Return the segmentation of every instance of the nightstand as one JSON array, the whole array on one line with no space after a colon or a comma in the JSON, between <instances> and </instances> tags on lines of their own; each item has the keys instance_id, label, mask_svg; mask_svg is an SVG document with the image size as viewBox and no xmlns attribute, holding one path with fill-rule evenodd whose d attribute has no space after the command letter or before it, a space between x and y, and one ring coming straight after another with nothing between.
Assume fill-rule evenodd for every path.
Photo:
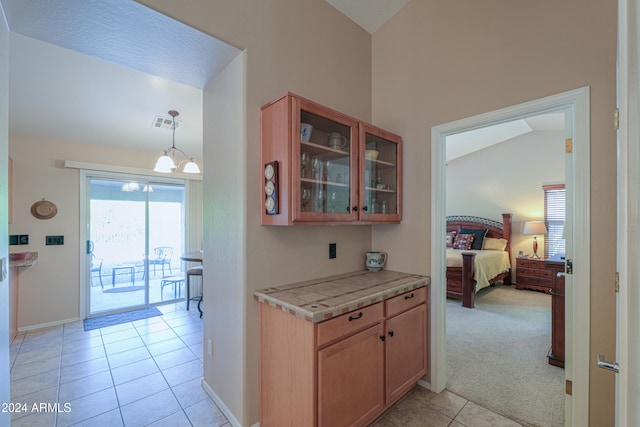
<instances>
[{"instance_id":1,"label":"nightstand","mask_svg":"<svg viewBox=\"0 0 640 427\"><path fill-rule=\"evenodd\" d=\"M552 270L548 269L545 264L544 259L518 257L516 260L516 289L528 289L550 293L553 283L553 274Z\"/></svg>"}]
</instances>

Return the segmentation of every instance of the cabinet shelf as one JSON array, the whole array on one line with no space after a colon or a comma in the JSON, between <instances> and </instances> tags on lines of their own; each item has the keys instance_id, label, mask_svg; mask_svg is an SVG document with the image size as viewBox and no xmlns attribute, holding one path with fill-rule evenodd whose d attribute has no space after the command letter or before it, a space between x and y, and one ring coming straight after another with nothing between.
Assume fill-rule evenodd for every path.
<instances>
[{"instance_id":1,"label":"cabinet shelf","mask_svg":"<svg viewBox=\"0 0 640 427\"><path fill-rule=\"evenodd\" d=\"M390 193L395 194L396 192L395 190L385 189L380 189L372 187L366 187L365 189L368 191L384 193Z\"/></svg>"},{"instance_id":2,"label":"cabinet shelf","mask_svg":"<svg viewBox=\"0 0 640 427\"><path fill-rule=\"evenodd\" d=\"M368 158L366 158L366 161L377 165L378 168L384 168L386 167L391 168L396 167L396 165L392 163L381 160L375 160Z\"/></svg>"},{"instance_id":3,"label":"cabinet shelf","mask_svg":"<svg viewBox=\"0 0 640 427\"><path fill-rule=\"evenodd\" d=\"M300 178L301 183L302 182L306 182L312 184L326 185L336 187L349 188L348 184L332 182L333 181L320 180L309 178Z\"/></svg>"},{"instance_id":4,"label":"cabinet shelf","mask_svg":"<svg viewBox=\"0 0 640 427\"><path fill-rule=\"evenodd\" d=\"M304 141L300 141L300 145L308 148L311 155L324 155L325 158L344 158L350 155L348 152L341 150L335 149L312 142Z\"/></svg>"}]
</instances>

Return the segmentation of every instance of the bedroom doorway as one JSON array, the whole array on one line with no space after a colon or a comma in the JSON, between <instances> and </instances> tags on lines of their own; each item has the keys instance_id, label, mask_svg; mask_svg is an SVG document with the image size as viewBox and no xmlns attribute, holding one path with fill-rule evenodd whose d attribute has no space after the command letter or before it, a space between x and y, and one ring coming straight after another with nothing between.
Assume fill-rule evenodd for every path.
<instances>
[{"instance_id":1,"label":"bedroom doorway","mask_svg":"<svg viewBox=\"0 0 640 427\"><path fill-rule=\"evenodd\" d=\"M573 225L568 225L566 230L567 246L567 258L573 259L575 267L572 276L567 277L567 295L565 299L567 327L566 343L567 359L564 378L573 383L573 396L565 395L565 425L585 425L588 412L589 316L588 310L571 311L572 306L589 307L589 236L584 230L589 230L589 87L576 90L438 126L432 128L432 245L431 249L432 283L441 285L431 287L432 308L431 321L431 390L440 393L447 385L446 358L446 325L445 252L441 244L445 239L446 195L446 137L470 130L508 122L547 113L566 112L566 138L573 143L573 152L567 156L565 181L568 186L569 204L576 207L574 213L568 212L566 217L574 219ZM577 292L573 293L572 281L582 284Z\"/></svg>"}]
</instances>

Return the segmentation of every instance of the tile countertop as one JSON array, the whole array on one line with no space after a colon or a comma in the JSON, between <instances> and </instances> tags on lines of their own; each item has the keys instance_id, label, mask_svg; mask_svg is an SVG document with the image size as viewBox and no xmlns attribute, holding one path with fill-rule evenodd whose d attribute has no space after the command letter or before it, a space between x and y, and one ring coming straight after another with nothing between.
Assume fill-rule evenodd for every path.
<instances>
[{"instance_id":1,"label":"tile countertop","mask_svg":"<svg viewBox=\"0 0 640 427\"><path fill-rule=\"evenodd\" d=\"M389 298L430 284L430 277L385 270L378 272L363 270L354 272L269 288L259 289L254 292L254 299L261 303L265 303L314 323L320 322L343 314L384 300Z\"/></svg>"}]
</instances>

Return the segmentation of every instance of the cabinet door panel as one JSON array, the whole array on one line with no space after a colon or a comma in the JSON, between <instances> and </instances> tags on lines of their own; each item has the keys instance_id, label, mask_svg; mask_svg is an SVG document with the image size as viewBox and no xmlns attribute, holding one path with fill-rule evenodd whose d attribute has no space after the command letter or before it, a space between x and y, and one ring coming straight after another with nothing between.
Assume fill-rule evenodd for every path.
<instances>
[{"instance_id":1,"label":"cabinet door panel","mask_svg":"<svg viewBox=\"0 0 640 427\"><path fill-rule=\"evenodd\" d=\"M401 177L401 137L368 124L363 123L360 127L360 157L361 161L360 176L360 220L375 222L401 222L401 190L402 186Z\"/></svg>"},{"instance_id":2,"label":"cabinet door panel","mask_svg":"<svg viewBox=\"0 0 640 427\"><path fill-rule=\"evenodd\" d=\"M352 208L355 204L357 175L358 133L357 122L349 117L311 102L295 98L293 101L292 158L294 194L293 205L293 221L317 222L332 221L355 221L359 218Z\"/></svg>"},{"instance_id":3,"label":"cabinet door panel","mask_svg":"<svg viewBox=\"0 0 640 427\"><path fill-rule=\"evenodd\" d=\"M381 339L384 330L382 324L378 324L351 337L330 346L318 352L318 426L323 427L362 426L382 411L384 404L383 378L384 374L384 343Z\"/></svg>"},{"instance_id":4,"label":"cabinet door panel","mask_svg":"<svg viewBox=\"0 0 640 427\"><path fill-rule=\"evenodd\" d=\"M386 405L397 399L417 382L426 372L426 353L427 329L426 306L422 305L391 318L386 323Z\"/></svg>"}]
</instances>

